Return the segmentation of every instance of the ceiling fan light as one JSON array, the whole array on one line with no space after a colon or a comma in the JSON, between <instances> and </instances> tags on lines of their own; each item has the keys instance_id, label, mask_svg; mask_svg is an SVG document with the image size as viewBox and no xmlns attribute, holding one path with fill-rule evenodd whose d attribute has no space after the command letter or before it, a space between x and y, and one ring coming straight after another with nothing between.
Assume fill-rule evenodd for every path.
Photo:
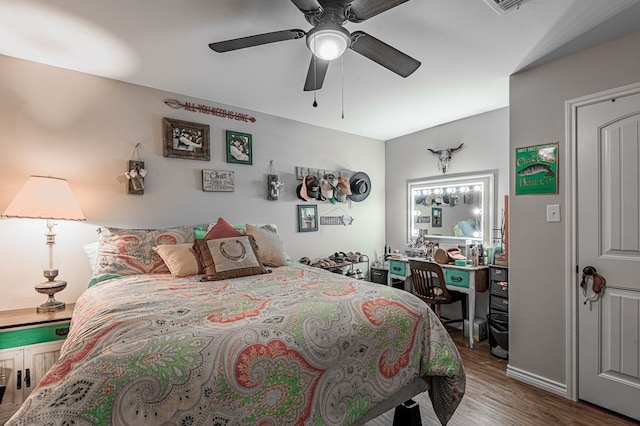
<instances>
[{"instance_id":1,"label":"ceiling fan light","mask_svg":"<svg viewBox=\"0 0 640 426\"><path fill-rule=\"evenodd\" d=\"M349 34L343 27L327 28L321 28L317 27L315 31L310 32L307 37L307 46L316 57L323 60L332 60L341 56L349 46L351 41Z\"/></svg>"}]
</instances>

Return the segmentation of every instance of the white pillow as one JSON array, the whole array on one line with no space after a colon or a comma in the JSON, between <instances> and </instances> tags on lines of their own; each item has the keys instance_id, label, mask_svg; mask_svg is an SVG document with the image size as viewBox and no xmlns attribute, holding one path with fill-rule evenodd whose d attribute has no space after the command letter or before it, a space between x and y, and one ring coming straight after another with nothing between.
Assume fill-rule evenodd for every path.
<instances>
[{"instance_id":1,"label":"white pillow","mask_svg":"<svg viewBox=\"0 0 640 426\"><path fill-rule=\"evenodd\" d=\"M273 233L252 225L246 223L246 233L254 237L258 250L257 249L258 258L263 265L275 267L287 265L287 258L284 247L284 244L277 234Z\"/></svg>"},{"instance_id":2,"label":"white pillow","mask_svg":"<svg viewBox=\"0 0 640 426\"><path fill-rule=\"evenodd\" d=\"M96 268L97 264L98 252L99 242L95 242L89 243L83 246L84 249L89 261L92 272L92 276L95 276Z\"/></svg>"}]
</instances>

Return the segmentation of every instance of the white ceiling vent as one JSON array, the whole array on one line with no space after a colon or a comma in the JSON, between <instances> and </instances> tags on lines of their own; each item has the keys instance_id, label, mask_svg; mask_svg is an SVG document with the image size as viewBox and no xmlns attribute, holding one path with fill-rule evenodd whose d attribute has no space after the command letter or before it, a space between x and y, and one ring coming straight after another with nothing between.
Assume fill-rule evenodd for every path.
<instances>
[{"instance_id":1,"label":"white ceiling vent","mask_svg":"<svg viewBox=\"0 0 640 426\"><path fill-rule=\"evenodd\" d=\"M520 4L525 0L484 0L493 10L500 14L504 14L515 8L515 9L519 8Z\"/></svg>"}]
</instances>

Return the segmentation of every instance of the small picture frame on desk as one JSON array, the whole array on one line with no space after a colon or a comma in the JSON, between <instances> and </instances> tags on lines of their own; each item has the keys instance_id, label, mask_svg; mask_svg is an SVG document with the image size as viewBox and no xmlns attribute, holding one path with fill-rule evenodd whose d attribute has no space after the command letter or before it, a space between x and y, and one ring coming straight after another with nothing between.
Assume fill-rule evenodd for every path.
<instances>
[{"instance_id":1,"label":"small picture frame on desk","mask_svg":"<svg viewBox=\"0 0 640 426\"><path fill-rule=\"evenodd\" d=\"M433 209L432 207L432 227L442 227L442 209L438 207L434 207Z\"/></svg>"}]
</instances>

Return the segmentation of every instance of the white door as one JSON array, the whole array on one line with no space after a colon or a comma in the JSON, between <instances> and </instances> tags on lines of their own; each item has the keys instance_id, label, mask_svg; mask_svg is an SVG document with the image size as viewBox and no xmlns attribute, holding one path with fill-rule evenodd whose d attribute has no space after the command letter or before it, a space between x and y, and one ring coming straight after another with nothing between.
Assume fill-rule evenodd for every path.
<instances>
[{"instance_id":1,"label":"white door","mask_svg":"<svg viewBox=\"0 0 640 426\"><path fill-rule=\"evenodd\" d=\"M577 283L578 299L578 398L636 419L640 420L640 149L640 93L636 93L577 108L577 226L579 275L585 266L592 266L606 279L607 285L599 301L584 303L585 298ZM587 283L589 297L592 293L590 279Z\"/></svg>"}]
</instances>

